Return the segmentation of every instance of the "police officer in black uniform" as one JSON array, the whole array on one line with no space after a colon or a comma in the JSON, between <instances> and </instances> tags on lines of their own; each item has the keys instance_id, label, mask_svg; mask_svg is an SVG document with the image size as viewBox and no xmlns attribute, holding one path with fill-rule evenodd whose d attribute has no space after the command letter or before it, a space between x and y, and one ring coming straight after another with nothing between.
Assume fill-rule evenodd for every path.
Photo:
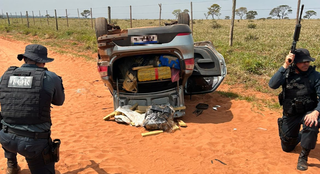
<instances>
[{"instance_id":1,"label":"police officer in black uniform","mask_svg":"<svg viewBox=\"0 0 320 174\"><path fill-rule=\"evenodd\" d=\"M0 97L2 121L2 129L0 132L0 142L5 152L5 156L7 159L7 174L19 173L20 168L17 162L17 152L25 157L29 168L32 174L40 174L55 173L54 165L58 160L58 156L57 152L60 143L58 138L53 142L50 137L51 121L50 111L51 104L59 106L63 104L65 99L64 90L61 77L45 68L45 64L54 60L47 57L47 48L41 45L36 44L26 45L25 54L20 54L16 57L20 60L24 60L25 64L20 67L12 66L4 73L0 80Z\"/></svg>"},{"instance_id":2,"label":"police officer in black uniform","mask_svg":"<svg viewBox=\"0 0 320 174\"><path fill-rule=\"evenodd\" d=\"M310 150L315 148L319 131L319 125L320 117L319 119L320 105L319 101L320 93L320 72L315 71L315 67L310 66L310 62L316 60L311 57L307 49L300 48L296 50L296 54L289 53L286 57L285 62L281 68L276 72L269 82L269 87L276 89L282 86L282 91L279 95L279 99L280 103L283 107L283 117L278 119L279 131L280 138L283 151L288 152L293 151L297 144L301 142L302 150L298 159L297 170L308 170L307 161ZM301 124L304 128L300 131Z\"/></svg>"}]
</instances>

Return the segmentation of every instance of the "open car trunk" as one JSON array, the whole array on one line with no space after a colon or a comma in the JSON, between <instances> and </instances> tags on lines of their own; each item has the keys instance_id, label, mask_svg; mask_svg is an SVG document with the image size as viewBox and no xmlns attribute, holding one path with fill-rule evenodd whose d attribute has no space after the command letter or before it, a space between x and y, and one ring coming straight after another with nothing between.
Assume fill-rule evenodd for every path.
<instances>
[{"instance_id":1,"label":"open car trunk","mask_svg":"<svg viewBox=\"0 0 320 174\"><path fill-rule=\"evenodd\" d=\"M114 79L113 88L119 90L119 92L128 93L146 93L162 91L170 89L176 88L179 83L180 85L182 80L181 75L181 71L180 62L179 58L173 55L165 54L147 54L145 55L139 55L123 57L119 58L113 63L112 72L112 78Z\"/></svg>"},{"instance_id":2,"label":"open car trunk","mask_svg":"<svg viewBox=\"0 0 320 174\"><path fill-rule=\"evenodd\" d=\"M178 55L157 52L153 54L139 54L126 56L117 58L113 63L112 70L111 70L113 82L113 89L115 89L113 93L114 105L115 110L120 106L137 104L140 106L150 106L154 104L163 105L170 105L174 107L184 106L184 100L183 81L185 82L188 77L184 73L184 61L180 59ZM186 111L182 110L175 112L174 117L178 118L184 115Z\"/></svg>"}]
</instances>

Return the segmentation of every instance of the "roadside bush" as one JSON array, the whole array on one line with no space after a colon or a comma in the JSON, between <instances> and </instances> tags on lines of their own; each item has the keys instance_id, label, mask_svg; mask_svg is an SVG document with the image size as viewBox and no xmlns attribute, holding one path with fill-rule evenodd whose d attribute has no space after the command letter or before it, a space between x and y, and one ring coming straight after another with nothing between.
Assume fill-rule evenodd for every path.
<instances>
[{"instance_id":1,"label":"roadside bush","mask_svg":"<svg viewBox=\"0 0 320 174\"><path fill-rule=\"evenodd\" d=\"M250 25L249 23L247 27L253 29L255 29L257 25L252 23L250 23Z\"/></svg>"},{"instance_id":2,"label":"roadside bush","mask_svg":"<svg viewBox=\"0 0 320 174\"><path fill-rule=\"evenodd\" d=\"M217 21L216 20L212 20L212 28L214 29L221 28L221 25L217 23Z\"/></svg>"},{"instance_id":3,"label":"roadside bush","mask_svg":"<svg viewBox=\"0 0 320 174\"><path fill-rule=\"evenodd\" d=\"M0 31L5 31L7 33L11 32L13 29L12 27L8 26L0 26Z\"/></svg>"},{"instance_id":4,"label":"roadside bush","mask_svg":"<svg viewBox=\"0 0 320 174\"><path fill-rule=\"evenodd\" d=\"M260 38L254 35L250 34L245 37L245 41L256 40L257 40Z\"/></svg>"},{"instance_id":5,"label":"roadside bush","mask_svg":"<svg viewBox=\"0 0 320 174\"><path fill-rule=\"evenodd\" d=\"M262 72L264 68L263 62L262 64L260 61L250 58L251 59L246 59L245 61L244 59L243 66L245 69L247 71L251 73L259 75L263 74Z\"/></svg>"},{"instance_id":6,"label":"roadside bush","mask_svg":"<svg viewBox=\"0 0 320 174\"><path fill-rule=\"evenodd\" d=\"M66 30L66 35L70 36L71 35L75 32L73 31L68 30L67 32Z\"/></svg>"}]
</instances>

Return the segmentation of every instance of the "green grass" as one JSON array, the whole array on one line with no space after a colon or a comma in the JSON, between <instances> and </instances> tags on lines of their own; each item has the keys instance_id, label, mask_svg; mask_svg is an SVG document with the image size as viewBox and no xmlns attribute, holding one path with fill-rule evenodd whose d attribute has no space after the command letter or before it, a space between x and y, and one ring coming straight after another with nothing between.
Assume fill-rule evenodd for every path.
<instances>
[{"instance_id":1,"label":"green grass","mask_svg":"<svg viewBox=\"0 0 320 174\"><path fill-rule=\"evenodd\" d=\"M276 90L271 90L267 84L269 79L278 69L283 63L286 55L289 51L292 43L295 26L295 20L290 20L286 19L282 20L273 19L267 20L236 20L234 26L233 46L229 47L230 20L209 20L195 20L193 26L193 33L194 41L212 41L217 50L223 55L226 61L228 69L228 75L224 82L231 85L242 84L247 88L252 88L258 91L275 95L280 91ZM58 51L90 59L89 55L97 52L97 44L94 30L90 19L69 19L69 28L65 19L58 19L59 31L56 30L55 19L49 18L49 26L46 19L35 19L35 25L31 19L29 29L24 18L24 24L21 24L21 19L13 19L9 27L6 19L0 19L0 34L5 36L8 35L18 40L22 40L47 45L54 48ZM307 48L316 60L313 64L319 67L320 63L320 33L316 32L320 26L320 20L312 19L301 21L302 27L299 41L296 46L299 48ZM133 20L132 27L155 26L159 26L159 21L155 19L153 20ZM114 19L112 22L124 29L130 28L130 20ZM249 101L255 99L243 97L241 98ZM171 21L169 20L162 20L162 23ZM272 104L268 104L272 107L278 107ZM227 96L233 94L223 94ZM82 54L85 52L89 54Z\"/></svg>"}]
</instances>

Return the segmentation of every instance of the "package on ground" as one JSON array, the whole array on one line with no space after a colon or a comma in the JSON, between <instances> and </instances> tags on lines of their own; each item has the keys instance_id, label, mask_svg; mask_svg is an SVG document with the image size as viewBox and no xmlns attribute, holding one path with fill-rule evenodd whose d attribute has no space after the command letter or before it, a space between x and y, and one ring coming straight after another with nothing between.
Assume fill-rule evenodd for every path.
<instances>
[{"instance_id":1,"label":"package on ground","mask_svg":"<svg viewBox=\"0 0 320 174\"><path fill-rule=\"evenodd\" d=\"M168 132L172 132L175 125L173 118L175 111L171 106L167 105L166 106L160 105L152 105L151 107L147 109L144 120L143 125L147 130L162 130Z\"/></svg>"},{"instance_id":2,"label":"package on ground","mask_svg":"<svg viewBox=\"0 0 320 174\"><path fill-rule=\"evenodd\" d=\"M133 106L129 105L127 105L119 107L115 110L118 111L120 113L124 114L119 116L115 115L116 121L120 122L124 122L128 124L131 124L135 126L141 126L143 125L143 121L145 116L145 114L141 114L132 110L131 107ZM126 116L125 117L129 118L127 119L122 117Z\"/></svg>"}]
</instances>

